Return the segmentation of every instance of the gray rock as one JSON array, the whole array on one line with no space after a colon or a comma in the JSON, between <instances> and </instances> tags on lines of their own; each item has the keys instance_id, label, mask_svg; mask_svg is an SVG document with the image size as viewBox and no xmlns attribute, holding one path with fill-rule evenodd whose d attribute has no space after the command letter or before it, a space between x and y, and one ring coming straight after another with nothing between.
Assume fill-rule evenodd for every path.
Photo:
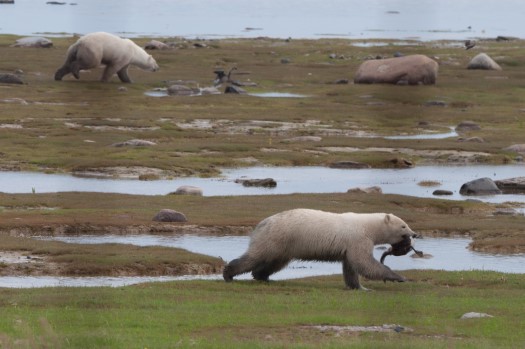
<instances>
[{"instance_id":1,"label":"gray rock","mask_svg":"<svg viewBox=\"0 0 525 349\"><path fill-rule=\"evenodd\" d=\"M525 153L525 144L515 144L505 148L504 149L504 150L514 152L521 153Z\"/></svg>"},{"instance_id":2,"label":"gray rock","mask_svg":"<svg viewBox=\"0 0 525 349\"><path fill-rule=\"evenodd\" d=\"M349 79L338 79L340 80L336 80L335 83L336 84L349 84Z\"/></svg>"},{"instance_id":3,"label":"gray rock","mask_svg":"<svg viewBox=\"0 0 525 349\"><path fill-rule=\"evenodd\" d=\"M415 85L422 84L426 85L435 84L437 78L439 66L437 62L426 56L422 55L411 55L402 57L374 60L368 60L361 64L356 73L354 79L354 83L361 83L370 84L375 83L404 84Z\"/></svg>"},{"instance_id":4,"label":"gray rock","mask_svg":"<svg viewBox=\"0 0 525 349\"><path fill-rule=\"evenodd\" d=\"M230 85L231 86L227 86L224 93L227 94L245 94L247 93L246 90L242 89L241 87Z\"/></svg>"},{"instance_id":5,"label":"gray rock","mask_svg":"<svg viewBox=\"0 0 525 349\"><path fill-rule=\"evenodd\" d=\"M0 83L13 84L23 84L23 82L20 77L14 74L7 73L5 74L0 74Z\"/></svg>"},{"instance_id":6,"label":"gray rock","mask_svg":"<svg viewBox=\"0 0 525 349\"><path fill-rule=\"evenodd\" d=\"M187 218L184 214L174 210L168 209L163 209L153 217L153 221L162 222L187 222Z\"/></svg>"},{"instance_id":7,"label":"gray rock","mask_svg":"<svg viewBox=\"0 0 525 349\"><path fill-rule=\"evenodd\" d=\"M203 194L203 190L199 187L187 185L185 185L177 188L175 192L169 194L178 195L187 195L202 196Z\"/></svg>"},{"instance_id":8,"label":"gray rock","mask_svg":"<svg viewBox=\"0 0 525 349\"><path fill-rule=\"evenodd\" d=\"M498 216L512 216L520 214L515 210L511 208L497 208L493 213L493 215Z\"/></svg>"},{"instance_id":9,"label":"gray rock","mask_svg":"<svg viewBox=\"0 0 525 349\"><path fill-rule=\"evenodd\" d=\"M501 194L502 192L491 178L485 177L468 182L463 184L460 189L460 195L490 195Z\"/></svg>"},{"instance_id":10,"label":"gray rock","mask_svg":"<svg viewBox=\"0 0 525 349\"><path fill-rule=\"evenodd\" d=\"M525 193L525 177L516 177L514 178L504 179L495 181L496 186L504 193Z\"/></svg>"},{"instance_id":11,"label":"gray rock","mask_svg":"<svg viewBox=\"0 0 525 349\"><path fill-rule=\"evenodd\" d=\"M445 101L437 100L432 100L425 102L425 106L433 106L446 107L448 105Z\"/></svg>"},{"instance_id":12,"label":"gray rock","mask_svg":"<svg viewBox=\"0 0 525 349\"><path fill-rule=\"evenodd\" d=\"M484 53L480 53L474 57L467 65L467 69L472 69L493 70L502 70L502 69L491 57Z\"/></svg>"},{"instance_id":13,"label":"gray rock","mask_svg":"<svg viewBox=\"0 0 525 349\"><path fill-rule=\"evenodd\" d=\"M172 85L167 89L168 95L181 96L189 96L197 94L200 92L198 89L193 89L189 87L182 85Z\"/></svg>"},{"instance_id":14,"label":"gray rock","mask_svg":"<svg viewBox=\"0 0 525 349\"><path fill-rule=\"evenodd\" d=\"M453 195L453 192L448 190L444 190L438 189L439 190L434 190L434 192L432 194L436 196L440 196Z\"/></svg>"},{"instance_id":15,"label":"gray rock","mask_svg":"<svg viewBox=\"0 0 525 349\"><path fill-rule=\"evenodd\" d=\"M208 95L221 94L221 92L215 87L205 87L200 89L200 93L203 95Z\"/></svg>"},{"instance_id":16,"label":"gray rock","mask_svg":"<svg viewBox=\"0 0 525 349\"><path fill-rule=\"evenodd\" d=\"M342 169L359 169L368 168L372 167L369 164L352 161L340 161L332 163L328 166L331 168Z\"/></svg>"},{"instance_id":17,"label":"gray rock","mask_svg":"<svg viewBox=\"0 0 525 349\"><path fill-rule=\"evenodd\" d=\"M25 37L19 39L14 42L16 43L11 46L16 47L30 47L45 48L49 48L53 46L53 45L52 41L46 38L42 37Z\"/></svg>"},{"instance_id":18,"label":"gray rock","mask_svg":"<svg viewBox=\"0 0 525 349\"><path fill-rule=\"evenodd\" d=\"M480 130L481 128L479 125L472 121L462 121L461 123L456 126L455 131L460 132L465 132L469 131Z\"/></svg>"},{"instance_id":19,"label":"gray rock","mask_svg":"<svg viewBox=\"0 0 525 349\"><path fill-rule=\"evenodd\" d=\"M481 143L485 143L485 140L483 138L479 137L473 137L465 138L461 137L456 140L459 142L466 142Z\"/></svg>"},{"instance_id":20,"label":"gray rock","mask_svg":"<svg viewBox=\"0 0 525 349\"><path fill-rule=\"evenodd\" d=\"M349 189L348 188L347 193L351 193L374 194L381 194L383 193L381 188L377 186L371 186L373 187L362 188L358 187Z\"/></svg>"},{"instance_id":21,"label":"gray rock","mask_svg":"<svg viewBox=\"0 0 525 349\"><path fill-rule=\"evenodd\" d=\"M296 137L285 139L282 141L283 143L302 142L319 142L323 139L321 137L317 136L300 136Z\"/></svg>"},{"instance_id":22,"label":"gray rock","mask_svg":"<svg viewBox=\"0 0 525 349\"><path fill-rule=\"evenodd\" d=\"M489 317L487 318L491 318L494 316L484 313L473 312L469 312L464 314L461 316L461 319L467 319L480 318L484 318Z\"/></svg>"},{"instance_id":23,"label":"gray rock","mask_svg":"<svg viewBox=\"0 0 525 349\"><path fill-rule=\"evenodd\" d=\"M237 179L236 178L235 183L239 183L246 187L254 187L252 186L259 187L275 187L277 186L277 182L272 178L267 178L265 179Z\"/></svg>"},{"instance_id":24,"label":"gray rock","mask_svg":"<svg viewBox=\"0 0 525 349\"><path fill-rule=\"evenodd\" d=\"M152 40L145 44L145 49L150 50L163 50L168 49L171 47L166 44L157 40Z\"/></svg>"},{"instance_id":25,"label":"gray rock","mask_svg":"<svg viewBox=\"0 0 525 349\"><path fill-rule=\"evenodd\" d=\"M139 147L152 146L156 145L156 143L150 141L138 139L134 139L130 140L123 142L116 143L111 146L116 147L122 147L126 146Z\"/></svg>"},{"instance_id":26,"label":"gray rock","mask_svg":"<svg viewBox=\"0 0 525 349\"><path fill-rule=\"evenodd\" d=\"M291 59L287 58L282 58L280 62L283 64L287 64L291 63Z\"/></svg>"}]
</instances>

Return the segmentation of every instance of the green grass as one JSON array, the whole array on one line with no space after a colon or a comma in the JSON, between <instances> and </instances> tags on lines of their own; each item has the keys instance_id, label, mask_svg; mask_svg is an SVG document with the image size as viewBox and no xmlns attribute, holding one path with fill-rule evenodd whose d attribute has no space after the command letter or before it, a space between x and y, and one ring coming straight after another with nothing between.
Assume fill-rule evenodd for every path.
<instances>
[{"instance_id":1,"label":"green grass","mask_svg":"<svg viewBox=\"0 0 525 349\"><path fill-rule=\"evenodd\" d=\"M217 176L221 167L248 166L241 159L251 157L266 165L325 165L342 160L362 161L374 167L390 167L391 154L371 151L348 154L324 150L328 147L382 147L402 149L397 155L418 164L425 159L407 155L403 149L487 152L491 156L476 161L508 164L516 155L502 150L511 144L523 143L523 118L525 49L521 40L507 42L479 41L477 48L498 59L503 72L469 71L464 68L475 52L427 42L416 46L354 47L351 40L231 40L214 40L208 49L182 49L152 52L162 69L155 74L132 69L130 75L136 81L121 93L117 79L107 84L99 83L100 69L82 75L81 80L52 81L54 72L63 62L66 50L75 38L53 38L56 49L29 49L9 47L18 37L0 34L0 73L23 69L25 85L0 85L0 124L23 125L19 129L0 128L0 169L62 172L112 166L145 166L163 169L171 176ZM267 283L247 282L188 282L142 285L118 288L51 288L27 290L0 289L0 348L169 348L173 347L322 348L520 348L525 341L521 325L524 306L524 276L478 272L403 271L414 282L402 284L363 283L376 291L368 293L345 291L340 276ZM172 263L174 267L202 257L172 249L106 245L96 247L35 241L28 237L62 230L66 234L140 231L154 233L191 229L186 225L160 225L150 220L162 207L183 211L192 224L213 228L222 233L245 233L262 218L285 209L304 207L331 211L393 212L425 235L471 235L476 249L509 252L525 251L523 217L491 216L496 205L387 195L322 194L249 197L216 197L140 196L86 193L35 194L0 195L0 250L21 250L53 257L78 270L100 271L103 275L134 266L134 273ZM436 86L334 85L336 79L350 79L366 56L391 55L395 52L433 56L441 63ZM301 93L310 97L302 99L272 99L225 95L200 97L153 98L143 95L146 90L165 86L165 80L194 80L201 86L211 86L214 68L235 66L251 74L234 76L241 80L247 78L260 84L252 91ZM427 121L430 129L439 132L466 119L481 124L481 130L461 135L483 137L485 143L459 142L454 138L441 140L392 140L346 136L344 132L362 131L379 135L421 134L420 121ZM322 333L304 326L325 324L340 325L379 325L393 323L414 329L413 333ZM113 148L111 144L136 138L157 142L153 148ZM246 131L252 120L291 123L297 127L284 131L265 125ZM204 119L224 123L209 129L183 129L179 124ZM321 135L322 141L314 143L290 143L282 141L300 135ZM459 320L460 315L470 311L485 312L495 316L487 319ZM445 100L447 107L424 106L428 100ZM331 61L327 56L334 52L349 59ZM324 126L297 126L313 119ZM292 64L280 64L282 57L290 57ZM141 45L150 39L136 39ZM447 157L433 160L447 163ZM265 152L265 147L280 151Z\"/></svg>"},{"instance_id":2,"label":"green grass","mask_svg":"<svg viewBox=\"0 0 525 349\"><path fill-rule=\"evenodd\" d=\"M6 347L57 348L161 348L178 347L305 348L323 347L396 348L518 348L525 342L525 336L520 326L525 299L522 295L525 280L522 275L474 272L404 271L413 282L398 284L364 281L374 292L344 291L342 276L326 277L264 283L245 281L228 284L221 281L206 281L159 283L116 288L51 288L28 290L0 290L0 343ZM414 330L397 333L343 333L339 336L331 332L321 332L310 327L314 325L371 326L385 324L397 324ZM471 311L487 313L495 317L460 321L461 314Z\"/></svg>"}]
</instances>

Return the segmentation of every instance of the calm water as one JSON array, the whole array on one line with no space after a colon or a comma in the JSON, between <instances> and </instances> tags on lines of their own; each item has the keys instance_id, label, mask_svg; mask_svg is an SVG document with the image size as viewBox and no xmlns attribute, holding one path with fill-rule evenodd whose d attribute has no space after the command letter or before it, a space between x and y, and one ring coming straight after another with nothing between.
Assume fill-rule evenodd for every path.
<instances>
[{"instance_id":1,"label":"calm water","mask_svg":"<svg viewBox=\"0 0 525 349\"><path fill-rule=\"evenodd\" d=\"M455 271L460 270L478 270L495 271L511 273L525 273L525 254L510 255L497 255L473 252L467 249L470 239L458 238L426 238L416 240L416 247L427 254L431 254L433 258L425 259L412 258L408 255L399 257L388 256L384 263L395 270L420 269L429 269ZM162 236L136 235L134 236L93 236L57 237L52 239L72 243L94 244L109 243L123 243L141 246L163 246L183 248L193 252L220 257L227 261L238 257L245 252L250 238L235 236L211 237L189 235L177 236ZM147 282L156 282L180 280L222 280L222 275L206 275L204 276L151 277L0 277L0 287L19 288L64 286L62 287L78 287L109 286L114 287ZM286 268L272 276L271 280L281 280L323 275L342 274L340 263L302 262L294 261ZM374 249L374 256L379 259L384 250L378 248ZM244 274L236 279L251 279L251 274Z\"/></svg>"},{"instance_id":2,"label":"calm water","mask_svg":"<svg viewBox=\"0 0 525 349\"><path fill-rule=\"evenodd\" d=\"M421 250L427 254L431 254L433 258L412 258L408 255L399 257L389 256L385 259L385 264L396 270L418 269L457 270L485 270L515 273L525 273L525 254L503 255L473 252L467 248L472 240L466 238L424 238L416 240L416 249ZM223 236L219 237L187 235L177 236L137 235L131 236L109 235L101 236L79 236L44 238L71 243L90 244L113 243L130 244L140 246L161 246L182 248L192 252L219 257L227 261L237 258L246 251L250 238L246 236ZM286 279L320 275L338 274L342 272L340 263L303 262L297 261L291 263L287 268L274 275L272 279ZM384 250L376 248L373 255L379 260ZM246 274L247 279L252 277Z\"/></svg>"},{"instance_id":3,"label":"calm water","mask_svg":"<svg viewBox=\"0 0 525 349\"><path fill-rule=\"evenodd\" d=\"M453 195L439 198L462 200L472 198L459 195L459 189L463 183L479 178L488 177L494 180L525 176L525 164L515 165L456 166L422 166L409 169L332 169L325 167L256 167L224 170L222 178L180 178L169 180L146 181L115 179L81 178L69 175L26 172L0 172L0 192L13 193L31 193L33 188L39 193L81 191L117 193L143 195L164 195L175 191L179 186L186 185L198 186L203 189L204 196L255 195L302 193L342 193L351 188L377 186L381 187L384 193L423 197L433 197L432 192L436 189L451 190ZM275 178L278 187L270 188L245 187L234 182L237 178L269 178ZM525 195L509 195L479 196L474 198L489 202L503 202L508 201L525 202ZM417 184L421 181L440 181L440 187L424 187Z\"/></svg>"},{"instance_id":4,"label":"calm water","mask_svg":"<svg viewBox=\"0 0 525 349\"><path fill-rule=\"evenodd\" d=\"M525 2L518 0L485 0L476 2L465 0L399 0L395 1L373 0L327 0L321 1L305 0L267 1L234 0L71 0L77 5L47 6L46 1L16 0L14 5L0 5L0 33L27 35L38 33L55 34L106 31L129 36L146 36L223 37L249 37L266 36L280 38L304 38L343 37L355 39L378 38L394 38L398 39L413 38L424 40L447 39L463 40L472 37L495 37L499 35L525 37L525 28L522 24L525 16Z\"/></svg>"}]
</instances>

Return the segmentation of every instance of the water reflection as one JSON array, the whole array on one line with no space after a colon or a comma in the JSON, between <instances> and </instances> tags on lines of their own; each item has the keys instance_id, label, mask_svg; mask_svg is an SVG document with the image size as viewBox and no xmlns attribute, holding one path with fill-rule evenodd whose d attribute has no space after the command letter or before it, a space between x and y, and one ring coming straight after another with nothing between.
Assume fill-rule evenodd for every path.
<instances>
[{"instance_id":1,"label":"water reflection","mask_svg":"<svg viewBox=\"0 0 525 349\"><path fill-rule=\"evenodd\" d=\"M201 187L205 196L286 194L295 193L327 193L346 192L349 188L379 186L387 194L397 194L421 197L436 197L431 194L436 189L452 190L453 195L439 198L458 200L463 200L471 198L459 194L459 189L463 183L479 178L488 177L494 180L520 176L524 173L525 164L510 165L448 166L423 166L406 169L333 169L325 167L255 167L223 170L221 178L199 178L193 177L151 181L142 181L137 186L137 180L121 179L80 178L69 175L26 172L0 172L0 192L11 193L30 193L34 190L39 193L82 191L131 194L140 195L164 195L174 191L181 185L191 185ZM278 185L274 188L246 187L234 182L240 177L251 178L274 178ZM506 194L504 195L482 196L473 197L479 200L496 203L511 201L525 203L525 194ZM436 181L441 184L437 187L428 187L417 185L422 181Z\"/></svg>"},{"instance_id":2,"label":"water reflection","mask_svg":"<svg viewBox=\"0 0 525 349\"><path fill-rule=\"evenodd\" d=\"M471 239L461 238L426 238L417 241L417 248L434 257L427 259L413 258L409 256L395 257L387 257L385 264L395 270L420 269L429 269L453 271L458 270L476 270L495 271L511 273L524 273L525 254L507 255L502 255L473 252L467 249ZM227 261L238 257L247 249L249 237L239 236L207 237L190 235L176 236L159 236L143 235L125 236L109 235L100 236L55 237L50 239L73 243L93 244L112 243L123 243L141 246L162 246L183 248L196 253L200 253L222 258ZM213 275L185 276L172 277L168 276L158 277L56 277L50 276L28 277L0 277L0 287L14 288L61 287L116 287L147 282L156 282L186 280L222 280L222 275ZM293 261L288 267L272 276L271 280L281 280L323 275L341 274L341 263L329 263ZM374 251L375 258L379 259L384 250L377 247ZM245 274L236 279L251 279L251 275Z\"/></svg>"},{"instance_id":3,"label":"water reflection","mask_svg":"<svg viewBox=\"0 0 525 349\"><path fill-rule=\"evenodd\" d=\"M525 273L525 254L505 255L474 252L468 249L471 240L467 238L425 238L416 240L417 249L433 256L433 258L412 258L408 256L398 257L388 256L385 262L390 267L397 270L416 269L463 270L487 270L516 273ZM143 235L122 236L116 235L107 235L105 236L87 236L55 237L51 239L71 243L93 244L112 243L130 244L140 246L161 246L182 248L192 252L199 253L221 258L228 261L238 257L246 251L250 238L246 236L197 236L193 235L171 236ZM297 261L291 263L288 268L274 275L273 279L285 279L318 275L337 274L341 273L341 263L301 262ZM375 258L379 259L384 250L377 247L374 251Z\"/></svg>"},{"instance_id":4,"label":"water reflection","mask_svg":"<svg viewBox=\"0 0 525 349\"><path fill-rule=\"evenodd\" d=\"M143 36L166 37L174 36L214 38L233 37L317 38L322 37L342 37L362 40L368 38L395 38L431 40L448 39L463 40L474 37L525 36L522 24L523 4L520 0L507 0L503 7L500 0L483 0L483 6L472 7L472 2L465 0L449 0L391 1L332 0L318 1L290 0L284 1L273 0L257 1L231 0L227 1L205 0L199 1L127 0L125 7L120 0L75 0L76 6L48 6L45 1L17 0L13 5L3 6L0 12L0 33L27 35L42 33L60 35L64 33L86 33L103 30L128 36Z\"/></svg>"}]
</instances>

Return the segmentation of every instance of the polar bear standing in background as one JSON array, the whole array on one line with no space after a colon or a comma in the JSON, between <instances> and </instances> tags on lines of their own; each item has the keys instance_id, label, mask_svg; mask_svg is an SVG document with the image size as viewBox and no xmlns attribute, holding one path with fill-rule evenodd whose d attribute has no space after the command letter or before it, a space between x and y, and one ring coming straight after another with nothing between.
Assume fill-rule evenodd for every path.
<instances>
[{"instance_id":1,"label":"polar bear standing in background","mask_svg":"<svg viewBox=\"0 0 525 349\"><path fill-rule=\"evenodd\" d=\"M69 47L66 60L63 66L56 71L55 76L55 80L61 80L67 74L72 73L76 79L79 79L79 71L99 67L101 64L106 66L100 81L107 82L116 73L122 82L127 83L132 82L128 75L128 69L129 65L134 65L144 70L151 71L157 71L159 68L154 58L139 46L129 39L124 39L108 33L102 32L98 32L84 35L74 44Z\"/></svg>"},{"instance_id":2,"label":"polar bear standing in background","mask_svg":"<svg viewBox=\"0 0 525 349\"><path fill-rule=\"evenodd\" d=\"M307 209L295 209L271 216L260 222L251 234L250 244L246 253L230 262L224 269L223 274L225 281L232 281L234 276L251 271L254 279L267 281L270 275L284 268L292 259L320 261L342 261L344 279L347 287L351 289L366 289L359 283L359 275L375 280L404 282L404 278L377 261L373 256L374 245L399 243L404 240L411 244L416 235L404 221L394 215L382 213L360 214L350 212L339 214Z\"/></svg>"}]
</instances>

